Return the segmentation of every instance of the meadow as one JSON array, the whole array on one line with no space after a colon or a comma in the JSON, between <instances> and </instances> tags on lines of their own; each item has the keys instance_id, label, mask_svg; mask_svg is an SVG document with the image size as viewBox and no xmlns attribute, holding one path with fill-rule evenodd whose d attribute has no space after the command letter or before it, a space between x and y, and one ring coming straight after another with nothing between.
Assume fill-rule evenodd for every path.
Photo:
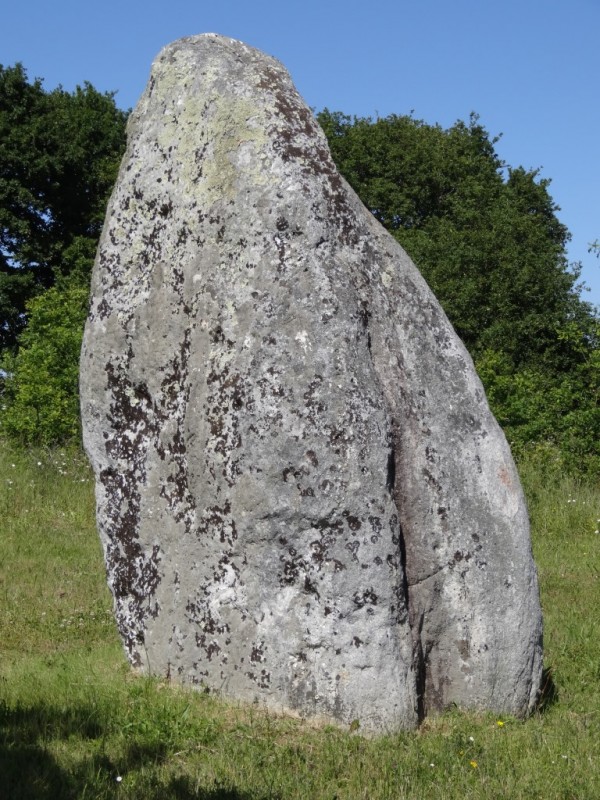
<instances>
[{"instance_id":1,"label":"meadow","mask_svg":"<svg viewBox=\"0 0 600 800\"><path fill-rule=\"evenodd\" d=\"M520 466L531 514L534 551L539 571L545 626L546 694L539 708L527 721L487 714L468 714L455 710L427 720L417 732L368 740L353 732L267 714L258 706L236 706L215 697L135 675L126 663L115 628L94 519L93 481L88 467L78 450L17 450L0 441L0 798L6 800L68 800L75 798L138 800L301 800L457 799L597 800L600 791L600 487L563 474L552 458L525 458Z\"/></svg>"}]
</instances>

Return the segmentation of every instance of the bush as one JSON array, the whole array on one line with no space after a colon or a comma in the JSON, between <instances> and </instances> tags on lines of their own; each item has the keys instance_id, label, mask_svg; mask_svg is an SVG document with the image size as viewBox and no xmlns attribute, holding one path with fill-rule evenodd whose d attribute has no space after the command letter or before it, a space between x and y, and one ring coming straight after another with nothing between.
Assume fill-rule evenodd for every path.
<instances>
[{"instance_id":1,"label":"bush","mask_svg":"<svg viewBox=\"0 0 600 800\"><path fill-rule=\"evenodd\" d=\"M20 335L18 355L6 357L2 365L5 372L2 410L0 426L5 433L27 444L48 444L80 439L78 384L78 366L84 322L87 314L88 290L79 287L55 288L29 301L27 308L29 319L27 327Z\"/></svg>"},{"instance_id":2,"label":"bush","mask_svg":"<svg viewBox=\"0 0 600 800\"><path fill-rule=\"evenodd\" d=\"M577 364L573 364L571 371L563 373L532 367L516 370L506 355L495 351L486 351L476 361L476 367L484 385L491 408L504 431L518 460L532 452L553 454L553 459L558 458L562 469L572 473L600 475L600 351L594 348Z\"/></svg>"}]
</instances>

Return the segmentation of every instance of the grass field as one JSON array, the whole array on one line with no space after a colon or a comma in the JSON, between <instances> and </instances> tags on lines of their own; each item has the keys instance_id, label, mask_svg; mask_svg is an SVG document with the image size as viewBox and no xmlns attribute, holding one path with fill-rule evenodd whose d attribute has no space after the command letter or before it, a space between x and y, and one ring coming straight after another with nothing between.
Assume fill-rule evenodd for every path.
<instances>
[{"instance_id":1,"label":"grass field","mask_svg":"<svg viewBox=\"0 0 600 800\"><path fill-rule=\"evenodd\" d=\"M526 721L452 712L426 721L418 732L370 740L332 728L316 729L300 721L268 715L255 706L241 708L214 698L135 676L128 670L115 629L94 522L92 477L81 455L58 451L12 451L0 441L0 798L14 800L89 798L241 800L425 798L501 798L539 800L600 798L600 489L562 476L549 463L521 465L529 501L545 619L545 659L556 689L544 708Z\"/></svg>"}]
</instances>

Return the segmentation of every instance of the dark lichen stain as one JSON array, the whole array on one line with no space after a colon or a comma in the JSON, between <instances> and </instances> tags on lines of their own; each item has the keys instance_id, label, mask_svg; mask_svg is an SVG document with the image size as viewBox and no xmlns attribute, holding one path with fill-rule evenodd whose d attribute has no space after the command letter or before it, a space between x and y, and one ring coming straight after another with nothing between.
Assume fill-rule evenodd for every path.
<instances>
[{"instance_id":1,"label":"dark lichen stain","mask_svg":"<svg viewBox=\"0 0 600 800\"><path fill-rule=\"evenodd\" d=\"M318 373L309 383L307 388L303 395L305 401L305 405L308 410L308 419L315 424L319 421L320 416L326 411L327 407L324 401L320 398L319 394L323 383L323 377Z\"/></svg>"},{"instance_id":2,"label":"dark lichen stain","mask_svg":"<svg viewBox=\"0 0 600 800\"><path fill-rule=\"evenodd\" d=\"M154 545L150 554L146 552L139 539L140 510L141 498L139 487L145 478L145 450L148 440L157 437L158 423L153 412L153 404L146 386L142 384L133 385L113 363L106 364L107 387L112 397L108 415L113 434L105 440L106 453L112 461L126 462L127 467L119 471L112 466L100 471L99 480L103 485L106 498L105 513L108 524L104 526L107 533L106 560L109 582L114 597L117 622L130 660L138 666L143 662L139 650L148 617L156 617L160 610L157 602L153 599L161 579L159 568L161 558L159 545Z\"/></svg>"},{"instance_id":3,"label":"dark lichen stain","mask_svg":"<svg viewBox=\"0 0 600 800\"><path fill-rule=\"evenodd\" d=\"M254 663L262 662L265 660L264 651L264 642L260 642L254 644L251 651L250 657L250 661Z\"/></svg>"},{"instance_id":4,"label":"dark lichen stain","mask_svg":"<svg viewBox=\"0 0 600 800\"><path fill-rule=\"evenodd\" d=\"M163 435L166 424L179 416L188 399L189 389L181 389L186 384L189 338L186 331L178 351L165 367L159 399L154 399L144 381L133 382L129 376L129 365L134 357L131 340L123 359L115 359L106 365L107 389L112 397L108 412L109 432L105 438L106 452L111 461L127 465L118 471L114 468L105 469L100 476L106 495L106 515L110 523L106 553L107 568L115 600L117 620L130 658L137 665L143 660L135 645L146 626L146 618L158 615L158 604L152 600L160 581L158 566L161 559L159 546L153 546L151 555L139 540L141 486L146 482L146 457L152 447L162 460L170 463L170 470L160 487L160 495L165 499L174 519L189 529L195 503L187 484L186 446L179 426L170 438Z\"/></svg>"},{"instance_id":5,"label":"dark lichen stain","mask_svg":"<svg viewBox=\"0 0 600 800\"><path fill-rule=\"evenodd\" d=\"M222 648L217 639L231 632L228 625L215 619L211 612L205 605L201 598L197 598L195 601L190 599L186 605L186 618L196 627L195 638L196 647L202 650L207 660L212 661L213 657L221 653ZM210 674L206 671L205 675Z\"/></svg>"},{"instance_id":6,"label":"dark lichen stain","mask_svg":"<svg viewBox=\"0 0 600 800\"><path fill-rule=\"evenodd\" d=\"M318 459L314 451L313 450L309 450L306 452L306 456L310 462L314 467L317 467L319 463Z\"/></svg>"},{"instance_id":7,"label":"dark lichen stain","mask_svg":"<svg viewBox=\"0 0 600 800\"><path fill-rule=\"evenodd\" d=\"M438 492L442 493L442 487L439 481L428 468L423 468L422 473L428 485L435 489Z\"/></svg>"},{"instance_id":8,"label":"dark lichen stain","mask_svg":"<svg viewBox=\"0 0 600 800\"><path fill-rule=\"evenodd\" d=\"M343 515L349 528L353 531L358 531L362 527L361 522L357 517L352 515L345 511Z\"/></svg>"},{"instance_id":9,"label":"dark lichen stain","mask_svg":"<svg viewBox=\"0 0 600 800\"><path fill-rule=\"evenodd\" d=\"M258 685L259 688L267 689L270 685L271 681L271 675L266 669L262 669L259 675L252 671L248 671L244 673L248 678Z\"/></svg>"},{"instance_id":10,"label":"dark lichen stain","mask_svg":"<svg viewBox=\"0 0 600 800\"><path fill-rule=\"evenodd\" d=\"M450 562L450 566L461 563L463 560L467 562L472 558L472 553L464 553L458 549L454 554L453 558L453 562Z\"/></svg>"},{"instance_id":11,"label":"dark lichen stain","mask_svg":"<svg viewBox=\"0 0 600 800\"><path fill-rule=\"evenodd\" d=\"M353 596L353 602L357 608L362 608L366 606L376 606L378 603L378 598L372 587L361 592L356 592Z\"/></svg>"},{"instance_id":12,"label":"dark lichen stain","mask_svg":"<svg viewBox=\"0 0 600 800\"><path fill-rule=\"evenodd\" d=\"M282 475L283 481L287 483L290 476L297 480L309 474L309 470L304 466L298 468L292 467L287 467L282 471Z\"/></svg>"},{"instance_id":13,"label":"dark lichen stain","mask_svg":"<svg viewBox=\"0 0 600 800\"><path fill-rule=\"evenodd\" d=\"M111 311L110 307L106 299L107 298L103 298L98 305L97 309L97 313L100 319L106 319L110 315ZM93 318L90 314L90 318L93 319Z\"/></svg>"},{"instance_id":14,"label":"dark lichen stain","mask_svg":"<svg viewBox=\"0 0 600 800\"><path fill-rule=\"evenodd\" d=\"M223 544L227 544L231 551L238 536L236 524L231 513L231 505L228 499L221 505L216 505L205 508L202 513L198 518L195 530L196 537L201 540L218 537L218 540ZM229 553L225 552L219 562L221 569L225 564L229 564L236 570L235 566L229 559ZM220 572L221 578L224 572L222 568Z\"/></svg>"},{"instance_id":15,"label":"dark lichen stain","mask_svg":"<svg viewBox=\"0 0 600 800\"><path fill-rule=\"evenodd\" d=\"M283 564L283 571L279 573L278 579L281 586L286 585L291 585L295 584L301 572L304 573L309 569L307 562L302 558L297 555L297 551L293 548L289 548L288 552L290 556L290 558L281 555L280 560Z\"/></svg>"}]
</instances>

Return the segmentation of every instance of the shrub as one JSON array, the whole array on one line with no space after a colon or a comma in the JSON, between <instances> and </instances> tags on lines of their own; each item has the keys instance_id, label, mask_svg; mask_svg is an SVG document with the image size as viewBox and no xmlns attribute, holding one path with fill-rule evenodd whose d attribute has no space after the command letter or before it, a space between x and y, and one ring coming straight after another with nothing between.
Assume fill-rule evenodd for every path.
<instances>
[{"instance_id":1,"label":"shrub","mask_svg":"<svg viewBox=\"0 0 600 800\"><path fill-rule=\"evenodd\" d=\"M47 444L80 438L78 387L78 368L83 328L87 312L88 290L78 287L54 288L29 301L27 308L29 319L27 327L20 335L18 355L4 358L3 367L5 371L2 412L0 419L0 426L4 432L26 443Z\"/></svg>"}]
</instances>

